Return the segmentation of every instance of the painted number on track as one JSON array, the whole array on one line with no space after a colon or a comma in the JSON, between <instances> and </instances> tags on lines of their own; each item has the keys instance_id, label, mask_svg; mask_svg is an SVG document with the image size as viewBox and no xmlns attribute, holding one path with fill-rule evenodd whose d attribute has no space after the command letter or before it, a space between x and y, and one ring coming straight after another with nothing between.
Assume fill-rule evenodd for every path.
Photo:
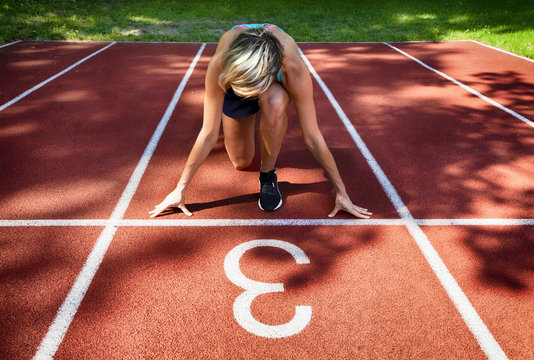
<instances>
[{"instance_id":1,"label":"painted number on track","mask_svg":"<svg viewBox=\"0 0 534 360\"><path fill-rule=\"evenodd\" d=\"M242 294L238 296L234 302L233 309L235 319L244 329L258 336L269 338L282 338L291 336L296 334L303 330L311 320L311 306L296 306L294 318L287 323L279 325L267 325L256 320L251 313L251 306L252 302L258 295L284 291L284 287L283 283L268 283L251 280L242 273L240 267L239 262L244 253L256 247L274 247L282 249L291 254L295 260L297 264L309 264L310 260L302 249L288 242L277 240L260 239L247 242L239 245L232 249L225 258L224 267L227 277L236 285L246 290Z\"/></svg>"}]
</instances>

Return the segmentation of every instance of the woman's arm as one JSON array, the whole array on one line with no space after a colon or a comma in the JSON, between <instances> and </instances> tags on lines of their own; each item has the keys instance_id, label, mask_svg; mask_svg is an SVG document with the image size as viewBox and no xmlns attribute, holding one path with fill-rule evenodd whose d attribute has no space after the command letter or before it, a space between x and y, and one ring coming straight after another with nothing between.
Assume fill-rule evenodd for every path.
<instances>
[{"instance_id":1,"label":"woman's arm","mask_svg":"<svg viewBox=\"0 0 534 360\"><path fill-rule=\"evenodd\" d=\"M205 88L204 109L203 124L186 162L184 169L176 187L168 196L149 213L151 217L155 217L165 210L170 207L179 207L186 215L190 216L193 214L185 207L185 196L186 190L193 177L200 166L205 160L217 141L220 129L222 110L222 106L224 99L224 92L218 85L218 75L220 72L220 57L216 53L209 63L205 81Z\"/></svg>"},{"instance_id":2,"label":"woman's arm","mask_svg":"<svg viewBox=\"0 0 534 360\"><path fill-rule=\"evenodd\" d=\"M188 158L183 172L177 186L181 190L185 190L200 166L205 160L217 141L219 135L221 122L222 108L224 97L224 93L217 83L217 77L219 73L219 65L218 58L213 58L209 64L205 81L205 88L204 109L203 124Z\"/></svg>"},{"instance_id":3,"label":"woman's arm","mask_svg":"<svg viewBox=\"0 0 534 360\"><path fill-rule=\"evenodd\" d=\"M297 115L302 132L303 139L308 148L321 166L325 171L326 175L332 184L336 192L336 198L334 210L328 215L331 217L335 216L341 209L359 218L368 218L372 214L365 209L354 205L347 194L345 186L340 175L334 159L324 140L317 123L316 112L313 97L313 86L310 74L304 62L301 58L295 45L286 46L288 57L285 65L286 80L284 84L295 104Z\"/></svg>"}]
</instances>

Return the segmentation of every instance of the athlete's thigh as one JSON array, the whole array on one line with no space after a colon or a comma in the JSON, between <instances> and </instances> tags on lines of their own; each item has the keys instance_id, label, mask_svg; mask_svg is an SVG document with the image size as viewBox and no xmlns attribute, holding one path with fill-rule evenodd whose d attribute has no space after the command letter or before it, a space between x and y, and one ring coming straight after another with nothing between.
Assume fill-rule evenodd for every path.
<instances>
[{"instance_id":1,"label":"athlete's thigh","mask_svg":"<svg viewBox=\"0 0 534 360\"><path fill-rule=\"evenodd\" d=\"M254 156L255 146L254 140L255 132L255 114L246 117L238 118L232 118L223 114L222 118L224 137L225 146L229 156L232 161L244 161L246 160L251 161Z\"/></svg>"}]
</instances>

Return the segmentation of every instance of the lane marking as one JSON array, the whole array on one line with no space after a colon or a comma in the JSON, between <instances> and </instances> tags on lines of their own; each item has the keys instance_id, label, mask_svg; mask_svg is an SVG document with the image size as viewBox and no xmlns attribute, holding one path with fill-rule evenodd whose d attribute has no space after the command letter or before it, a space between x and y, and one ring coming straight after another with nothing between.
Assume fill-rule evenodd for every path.
<instances>
[{"instance_id":1,"label":"lane marking","mask_svg":"<svg viewBox=\"0 0 534 360\"><path fill-rule=\"evenodd\" d=\"M118 228L118 222L122 219L144 173L150 159L180 97L206 45L202 44L188 70L184 76L159 124L151 138L111 216L105 226L69 293L65 299L47 333L43 339L33 359L52 359L63 339L89 287Z\"/></svg>"},{"instance_id":2,"label":"lane marking","mask_svg":"<svg viewBox=\"0 0 534 360\"><path fill-rule=\"evenodd\" d=\"M16 41L9 43L1 45L0 44L0 48L6 47L12 45L16 44L21 42L23 40L19 40L17 41Z\"/></svg>"},{"instance_id":3,"label":"lane marking","mask_svg":"<svg viewBox=\"0 0 534 360\"><path fill-rule=\"evenodd\" d=\"M397 226L405 225L403 219L383 219L369 220L363 219L359 220L355 219L210 219L186 220L178 219L174 220L170 219L168 220L125 220L121 222L121 226L168 226L172 227L176 226L183 227L227 227L258 226L358 226L388 226L392 225Z\"/></svg>"},{"instance_id":4,"label":"lane marking","mask_svg":"<svg viewBox=\"0 0 534 360\"><path fill-rule=\"evenodd\" d=\"M330 44L341 45L347 45L356 44L356 45L363 44L361 45L370 44L381 44L385 43L383 41L379 41L373 42L372 41L366 42L346 42L340 41L342 42L297 42L297 44L310 44L314 45L318 44L322 45L326 44L326 45ZM401 43L403 44L416 43L444 43L465 42L469 42L472 40L453 40L449 41L403 41L393 42L399 44Z\"/></svg>"},{"instance_id":5,"label":"lane marking","mask_svg":"<svg viewBox=\"0 0 534 360\"><path fill-rule=\"evenodd\" d=\"M175 41L138 41L132 40L134 41L114 41L118 44L150 44L154 45L163 44L171 44L179 46L182 44L197 45L202 44L201 42L195 41L173 42ZM99 41L87 40L40 40L37 42L50 43L90 43L109 42L104 40ZM204 42L205 45L213 44L217 45L219 42ZM459 41L470 41L468 40L456 40Z\"/></svg>"},{"instance_id":6,"label":"lane marking","mask_svg":"<svg viewBox=\"0 0 534 360\"><path fill-rule=\"evenodd\" d=\"M153 45L162 44L191 44L198 45L200 42L190 41L179 42L167 41L137 41L116 41L116 43L121 44L155 44ZM384 41L371 41L365 42L366 41L359 42L347 41L345 42L341 41L339 42L297 42L297 44L383 44ZM92 43L107 42L103 40L101 41L83 40L38 40L38 42L49 43ZM446 40L438 41L432 40L430 41L391 41L391 43L443 43L466 42L470 42L473 40ZM208 45L216 45L219 43L216 41L214 42L204 42Z\"/></svg>"},{"instance_id":7,"label":"lane marking","mask_svg":"<svg viewBox=\"0 0 534 360\"><path fill-rule=\"evenodd\" d=\"M402 219L160 219L122 219L115 222L117 227L232 227L255 226L406 226L406 220ZM412 219L418 226L534 226L534 219L507 219L471 218L469 219ZM109 223L108 219L39 219L35 220L0 220L0 227L104 227Z\"/></svg>"},{"instance_id":8,"label":"lane marking","mask_svg":"<svg viewBox=\"0 0 534 360\"><path fill-rule=\"evenodd\" d=\"M248 278L242 273L239 263L242 256L249 250L259 247L274 247L282 249L291 254L297 264L309 264L310 260L303 250L297 246L291 243L279 240L267 239L260 239L243 243L233 248L226 256L224 262L224 270L228 278L231 282L245 290L242 294L238 296L234 302L233 309L235 319L244 329L257 336L269 338L282 338L291 336L299 333L308 325L311 320L312 312L311 306L305 306L299 305L295 307L295 315L289 322L279 325L269 325L256 320L252 314L251 309L251 305L254 299L259 295L278 292L284 292L284 283L268 283L252 280Z\"/></svg>"},{"instance_id":9,"label":"lane marking","mask_svg":"<svg viewBox=\"0 0 534 360\"><path fill-rule=\"evenodd\" d=\"M76 67L91 58L104 51L115 44L117 43L112 41L112 43L87 56L74 64L66 68L60 72L35 86L19 95L1 106L0 107L0 111L2 111L40 88L45 85Z\"/></svg>"},{"instance_id":10,"label":"lane marking","mask_svg":"<svg viewBox=\"0 0 534 360\"><path fill-rule=\"evenodd\" d=\"M419 219L414 221L419 225L424 226L534 226L534 219L498 219L480 218L478 219Z\"/></svg>"},{"instance_id":11,"label":"lane marking","mask_svg":"<svg viewBox=\"0 0 534 360\"><path fill-rule=\"evenodd\" d=\"M486 44L480 42L475 40L468 40L479 45L507 54L530 62L534 62L534 60L521 55L516 54L499 48Z\"/></svg>"},{"instance_id":12,"label":"lane marking","mask_svg":"<svg viewBox=\"0 0 534 360\"><path fill-rule=\"evenodd\" d=\"M404 226L404 220L400 219L291 219L160 219L122 219L115 222L116 226L121 227L230 227L253 226L359 226ZM0 227L91 227L106 226L109 220L103 219L91 219L75 220L51 219L49 220L0 220Z\"/></svg>"},{"instance_id":13,"label":"lane marking","mask_svg":"<svg viewBox=\"0 0 534 360\"><path fill-rule=\"evenodd\" d=\"M519 114L512 110L489 98L468 86L453 78L435 69L416 58L403 51L388 43L382 43L418 63L420 65L434 72L444 78L463 88L465 90L475 95L483 100L500 109L506 112L516 118L524 122L530 126L534 128L534 122Z\"/></svg>"},{"instance_id":14,"label":"lane marking","mask_svg":"<svg viewBox=\"0 0 534 360\"><path fill-rule=\"evenodd\" d=\"M402 219L406 221L405 225L448 295L483 351L489 359L507 359L506 355L489 330L438 254L425 234L416 222L411 213L402 200L393 185L389 180L364 142L326 85L322 80L304 54L300 51L302 57L314 77L327 97L358 148L362 153L393 205Z\"/></svg>"},{"instance_id":15,"label":"lane marking","mask_svg":"<svg viewBox=\"0 0 534 360\"><path fill-rule=\"evenodd\" d=\"M103 226L107 225L108 219L37 219L35 220L0 220L0 227L84 227Z\"/></svg>"}]
</instances>

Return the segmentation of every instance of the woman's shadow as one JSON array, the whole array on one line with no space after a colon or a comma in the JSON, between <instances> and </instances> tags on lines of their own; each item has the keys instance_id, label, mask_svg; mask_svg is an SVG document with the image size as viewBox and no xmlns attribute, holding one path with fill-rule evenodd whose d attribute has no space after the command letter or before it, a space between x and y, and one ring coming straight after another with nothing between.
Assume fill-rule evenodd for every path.
<instances>
[{"instance_id":1,"label":"woman's shadow","mask_svg":"<svg viewBox=\"0 0 534 360\"><path fill-rule=\"evenodd\" d=\"M210 202L186 204L187 208L192 212L197 212L203 210L232 205L248 203L256 203L259 198L259 193L252 193L211 201ZM292 183L285 181L279 182L279 188L283 198L306 193L325 193L325 187L329 185L327 180L319 182L311 183ZM171 207L163 212L158 216L166 216L183 212L178 208Z\"/></svg>"}]
</instances>

